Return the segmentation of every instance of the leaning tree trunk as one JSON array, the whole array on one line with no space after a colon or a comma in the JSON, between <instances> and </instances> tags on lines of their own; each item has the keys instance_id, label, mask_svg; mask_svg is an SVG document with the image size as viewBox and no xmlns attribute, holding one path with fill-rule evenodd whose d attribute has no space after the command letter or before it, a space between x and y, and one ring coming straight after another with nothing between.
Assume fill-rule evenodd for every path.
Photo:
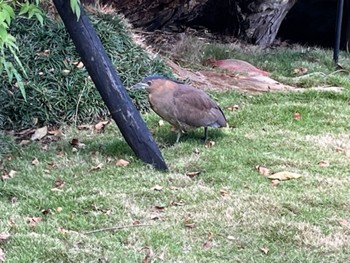
<instances>
[{"instance_id":1,"label":"leaning tree trunk","mask_svg":"<svg viewBox=\"0 0 350 263\"><path fill-rule=\"evenodd\" d=\"M237 13L241 19L240 32L240 36L252 44L256 44L262 46L266 46L270 45L274 41L277 34L280 26L283 20L289 11L298 0L266 0L252 1L240 0L238 4L235 5L237 9L232 11Z\"/></svg>"}]
</instances>

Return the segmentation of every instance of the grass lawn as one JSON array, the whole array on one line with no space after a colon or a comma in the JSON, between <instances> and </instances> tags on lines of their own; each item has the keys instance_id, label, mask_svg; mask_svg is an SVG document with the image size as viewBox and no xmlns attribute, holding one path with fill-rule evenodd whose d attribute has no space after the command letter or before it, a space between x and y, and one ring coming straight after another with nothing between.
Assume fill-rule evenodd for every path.
<instances>
[{"instance_id":1,"label":"grass lawn","mask_svg":"<svg viewBox=\"0 0 350 263\"><path fill-rule=\"evenodd\" d=\"M170 131L170 124L159 125L159 118L152 112L143 116L155 137L169 166L169 172L157 171L137 160L125 142L114 123L107 126L105 132L101 134L66 126L60 140L47 144L41 141L22 146L10 142L8 152L1 156L0 168L4 179L0 181L0 234L10 234L9 238L0 242L1 249L9 262L270 262L350 262L350 107L348 103L350 97L348 73L329 74L331 65L327 64L318 62L321 68L309 69L326 73L328 78L312 75L312 84L336 84L346 88L341 92L321 92L313 91L251 95L230 91L210 93L224 110L231 127L219 130L209 129L209 138L216 143L211 147L206 147L200 139L203 131L197 130L183 136L175 146L176 134ZM265 166L272 172L286 171L301 174L301 178L273 183L256 169L257 165ZM293 68L300 65L294 61L303 61L305 57L295 56L283 62L285 73L278 78L287 77ZM274 68L282 57L270 55L265 67L276 75L280 68ZM74 147L69 143L76 137L86 147ZM128 166L122 167L115 165L120 158L131 162ZM234 104L240 108L233 112L227 109ZM325 53L318 53L317 58L323 57ZM2 136L3 141L13 139ZM297 112L301 118L295 118Z\"/></svg>"}]
</instances>

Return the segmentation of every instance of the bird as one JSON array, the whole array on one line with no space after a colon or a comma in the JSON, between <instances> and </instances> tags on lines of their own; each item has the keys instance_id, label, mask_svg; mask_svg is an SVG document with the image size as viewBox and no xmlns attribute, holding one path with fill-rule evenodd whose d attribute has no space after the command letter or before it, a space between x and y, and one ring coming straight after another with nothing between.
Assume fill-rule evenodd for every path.
<instances>
[{"instance_id":1,"label":"bird","mask_svg":"<svg viewBox=\"0 0 350 263\"><path fill-rule=\"evenodd\" d=\"M153 111L162 118L174 126L177 131L176 143L178 143L182 134L192 129L204 127L204 141L206 142L208 138L208 127L218 128L227 126L227 121L223 112L216 102L210 98L208 94L201 90L193 87L185 83L167 77L162 75L151 75L142 79L142 81L131 87L134 89L145 89L148 93L148 100Z\"/></svg>"}]
</instances>

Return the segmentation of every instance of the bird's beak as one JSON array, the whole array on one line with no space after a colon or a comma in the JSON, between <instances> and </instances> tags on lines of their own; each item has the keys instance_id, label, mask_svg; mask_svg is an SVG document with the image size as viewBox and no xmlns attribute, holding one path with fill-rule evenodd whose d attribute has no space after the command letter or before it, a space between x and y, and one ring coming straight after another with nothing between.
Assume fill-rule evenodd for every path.
<instances>
[{"instance_id":1,"label":"bird's beak","mask_svg":"<svg viewBox=\"0 0 350 263\"><path fill-rule=\"evenodd\" d=\"M134 90L145 89L149 87L149 86L148 84L143 82L140 82L136 84L130 87L132 88L130 89Z\"/></svg>"}]
</instances>

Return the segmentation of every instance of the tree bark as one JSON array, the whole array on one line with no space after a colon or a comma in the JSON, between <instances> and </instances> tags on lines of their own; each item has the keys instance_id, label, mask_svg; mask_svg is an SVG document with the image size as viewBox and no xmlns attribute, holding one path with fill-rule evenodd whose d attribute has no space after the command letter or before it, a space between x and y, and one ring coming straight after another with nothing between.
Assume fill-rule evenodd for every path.
<instances>
[{"instance_id":1,"label":"tree bark","mask_svg":"<svg viewBox=\"0 0 350 263\"><path fill-rule=\"evenodd\" d=\"M136 109L121 82L116 71L113 66L96 33L82 7L81 7L81 15L78 21L76 16L72 11L70 7L70 2L66 0L53 0L54 4L64 23L89 74L107 106L112 116L128 144L139 158L145 162L153 165L155 168L165 170L167 167L161 154L154 140L140 114Z\"/></svg>"},{"instance_id":2,"label":"tree bark","mask_svg":"<svg viewBox=\"0 0 350 263\"><path fill-rule=\"evenodd\" d=\"M283 20L289 11L298 0L268 0L250 1L250 3L241 0L237 12L241 14L241 20L243 21L240 32L242 37L250 43L262 46L266 46L270 45L274 41L277 34L280 26Z\"/></svg>"}]
</instances>

